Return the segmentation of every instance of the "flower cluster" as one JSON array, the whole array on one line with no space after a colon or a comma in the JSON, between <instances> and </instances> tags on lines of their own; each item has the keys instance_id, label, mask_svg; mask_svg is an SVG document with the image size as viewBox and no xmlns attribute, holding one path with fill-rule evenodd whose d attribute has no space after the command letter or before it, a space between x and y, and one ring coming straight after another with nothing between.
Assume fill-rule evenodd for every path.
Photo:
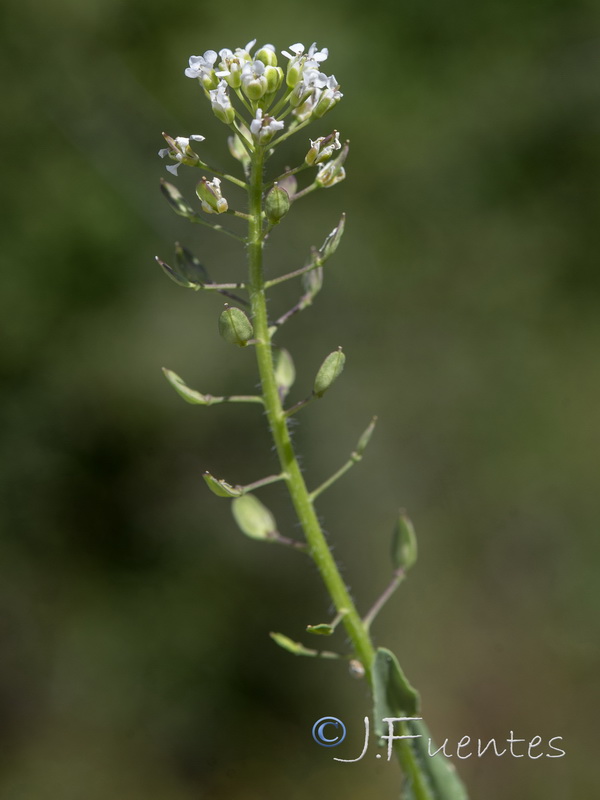
<instances>
[{"instance_id":1,"label":"flower cluster","mask_svg":"<svg viewBox=\"0 0 600 800\"><path fill-rule=\"evenodd\" d=\"M198 80L217 118L231 129L234 135L228 139L231 154L248 168L253 150L264 147L272 148L292 133L324 115L340 101L342 94L335 76L323 73L322 66L329 56L327 47L319 49L315 42L307 48L300 42L280 52L288 61L283 67L278 64L278 54L273 44L265 44L255 50L256 39L237 49L206 50L202 55L191 55L185 76ZM347 154L347 145L342 149L338 132L311 141L305 160L306 166L318 168L313 187L327 188L342 180L345 175L343 164ZM209 168L192 149L191 142L203 142L204 136L174 137L163 134L169 146L158 151L161 157L169 157L174 162L166 167L175 176L180 165ZM228 210L227 200L222 196L219 178L209 181L203 179L196 189L205 213L220 214ZM296 195L295 188L289 196L293 199ZM342 150L334 159L334 152Z\"/></svg>"}]
</instances>

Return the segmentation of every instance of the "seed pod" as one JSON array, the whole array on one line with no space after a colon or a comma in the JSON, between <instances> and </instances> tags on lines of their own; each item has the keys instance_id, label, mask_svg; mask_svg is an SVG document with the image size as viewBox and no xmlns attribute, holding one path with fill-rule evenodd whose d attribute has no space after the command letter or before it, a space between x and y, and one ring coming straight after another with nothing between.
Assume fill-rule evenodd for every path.
<instances>
[{"instance_id":1,"label":"seed pod","mask_svg":"<svg viewBox=\"0 0 600 800\"><path fill-rule=\"evenodd\" d=\"M202 475L209 489L216 495L220 497L240 497L243 493L241 488L233 486L224 480L222 479L217 479L209 472L207 471Z\"/></svg>"},{"instance_id":2,"label":"seed pod","mask_svg":"<svg viewBox=\"0 0 600 800\"><path fill-rule=\"evenodd\" d=\"M404 511L401 510L392 534L391 553L392 562L396 570L408 571L415 563L417 559L417 543L415 531L411 521Z\"/></svg>"},{"instance_id":3,"label":"seed pod","mask_svg":"<svg viewBox=\"0 0 600 800\"><path fill-rule=\"evenodd\" d=\"M345 357L341 347L328 355L320 367L314 382L313 392L315 396L320 398L340 375L344 367Z\"/></svg>"},{"instance_id":4,"label":"seed pod","mask_svg":"<svg viewBox=\"0 0 600 800\"><path fill-rule=\"evenodd\" d=\"M208 273L197 257L178 242L175 245L175 253L177 266L179 271L190 283L200 285L209 281Z\"/></svg>"},{"instance_id":5,"label":"seed pod","mask_svg":"<svg viewBox=\"0 0 600 800\"><path fill-rule=\"evenodd\" d=\"M228 342L239 346L246 346L247 342L253 337L253 328L251 322L243 311L236 307L231 307L225 303L225 308L219 318L218 326L220 335Z\"/></svg>"},{"instance_id":6,"label":"seed pod","mask_svg":"<svg viewBox=\"0 0 600 800\"><path fill-rule=\"evenodd\" d=\"M288 213L290 206L290 199L286 190L282 188L275 182L273 186L267 194L265 200L265 211L268 221L273 225L277 224Z\"/></svg>"},{"instance_id":7,"label":"seed pod","mask_svg":"<svg viewBox=\"0 0 600 800\"><path fill-rule=\"evenodd\" d=\"M357 455L362 456L370 440L376 425L378 417L374 416L368 426L359 439L355 451Z\"/></svg>"},{"instance_id":8,"label":"seed pod","mask_svg":"<svg viewBox=\"0 0 600 800\"><path fill-rule=\"evenodd\" d=\"M323 623L313 625L307 625L306 632L318 635L328 636L333 634L334 629L331 625Z\"/></svg>"},{"instance_id":9,"label":"seed pod","mask_svg":"<svg viewBox=\"0 0 600 800\"><path fill-rule=\"evenodd\" d=\"M293 384L296 376L294 364L290 354L285 348L280 348L275 357L275 365L274 370L275 380L282 399L288 394L289 390Z\"/></svg>"},{"instance_id":10,"label":"seed pod","mask_svg":"<svg viewBox=\"0 0 600 800\"><path fill-rule=\"evenodd\" d=\"M191 404L210 405L212 398L197 391L191 388L184 382L182 378L173 371L163 368L163 372L167 380L179 395L187 402Z\"/></svg>"},{"instance_id":11,"label":"seed pod","mask_svg":"<svg viewBox=\"0 0 600 800\"><path fill-rule=\"evenodd\" d=\"M261 503L255 495L249 494L245 494L236 498L232 503L232 513L238 525L242 532L251 538L262 540L272 539L276 533L276 523L274 518L270 511Z\"/></svg>"},{"instance_id":12,"label":"seed pod","mask_svg":"<svg viewBox=\"0 0 600 800\"><path fill-rule=\"evenodd\" d=\"M191 282L177 270L161 260L158 256L155 256L155 260L160 266L165 274L178 285L185 288L192 288L197 290L199 286Z\"/></svg>"},{"instance_id":13,"label":"seed pod","mask_svg":"<svg viewBox=\"0 0 600 800\"><path fill-rule=\"evenodd\" d=\"M161 180L161 191L166 198L170 205L177 214L190 219L194 219L196 215L193 208L187 202L177 188L173 185L162 179Z\"/></svg>"},{"instance_id":14,"label":"seed pod","mask_svg":"<svg viewBox=\"0 0 600 800\"><path fill-rule=\"evenodd\" d=\"M345 223L345 214L342 214L340 221L337 225L326 238L322 246L318 251L322 262L323 262L336 252L344 231Z\"/></svg>"}]
</instances>

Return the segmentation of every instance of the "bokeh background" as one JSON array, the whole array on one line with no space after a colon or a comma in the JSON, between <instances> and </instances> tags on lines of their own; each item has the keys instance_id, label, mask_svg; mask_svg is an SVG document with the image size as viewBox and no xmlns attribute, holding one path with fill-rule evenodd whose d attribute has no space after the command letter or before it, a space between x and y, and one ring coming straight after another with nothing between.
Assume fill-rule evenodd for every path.
<instances>
[{"instance_id":1,"label":"bokeh background","mask_svg":"<svg viewBox=\"0 0 600 800\"><path fill-rule=\"evenodd\" d=\"M0 787L5 800L226 800L397 797L398 768L367 755L360 764L339 764L310 738L311 725L319 716L338 715L350 730L339 757L359 754L367 690L335 662L294 658L271 643L270 629L306 641L304 625L328 620L328 601L313 570L297 554L246 540L235 528L226 502L208 493L200 477L204 469L243 483L273 471L273 456L260 413L253 406L198 408L185 405L165 382L159 367L171 367L203 392L251 392L256 382L252 353L230 349L215 333L220 300L179 289L156 269L154 254L169 260L175 239L196 251L217 279L243 275L243 252L231 242L173 216L159 194L161 132L205 134L205 157L229 167L223 132L194 82L182 76L190 54L244 44L254 36L283 48L298 40L326 45L345 97L333 113L306 133L317 136L336 128L353 141L346 182L301 202L272 238L267 257L271 274L300 265L346 210L348 228L316 306L290 321L280 337L296 358L299 378L291 399L303 397L323 356L341 343L348 356L346 372L325 400L300 414L294 435L310 482L316 484L341 464L374 412L380 423L364 462L324 496L319 509L356 600L366 610L389 579L389 535L398 506L408 507L419 532L420 564L374 626L377 643L393 648L423 697L425 714L437 738L563 736L566 758L470 758L459 765L474 798L548 800L597 796L598 622L598 487L600 436L600 272L598 268L600 193L600 8L587 0L418 2L168 3L151 0L6 0L2 6L3 141L0 302L1 357L0 658ZM285 532L297 533L283 491L277 485L263 492ZM291 140L279 166L303 158L307 136ZM293 286L272 299L274 313L294 302ZM182 169L180 187L193 187ZM341 633L330 646L346 647Z\"/></svg>"}]
</instances>

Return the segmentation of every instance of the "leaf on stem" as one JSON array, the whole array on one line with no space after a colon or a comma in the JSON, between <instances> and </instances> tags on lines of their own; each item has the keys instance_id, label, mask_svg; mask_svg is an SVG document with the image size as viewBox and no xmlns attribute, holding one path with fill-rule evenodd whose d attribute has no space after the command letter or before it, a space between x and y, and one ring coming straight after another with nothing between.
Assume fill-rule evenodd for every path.
<instances>
[{"instance_id":1,"label":"leaf on stem","mask_svg":"<svg viewBox=\"0 0 600 800\"><path fill-rule=\"evenodd\" d=\"M422 720L413 720L405 722L411 735L419 737L409 740L422 773L426 778L433 800L468 800L468 795L466 789L451 762L441 751L432 756L430 754L430 746L431 735L428 728ZM407 781L403 789L402 800L417 800L415 793L411 784ZM431 749L438 750L432 741Z\"/></svg>"},{"instance_id":2,"label":"leaf on stem","mask_svg":"<svg viewBox=\"0 0 600 800\"><path fill-rule=\"evenodd\" d=\"M383 736L385 732L383 719L387 717L414 716L418 714L420 701L418 693L410 684L404 674L394 654L386 648L378 648L373 663L373 686L375 729L377 737Z\"/></svg>"}]
</instances>

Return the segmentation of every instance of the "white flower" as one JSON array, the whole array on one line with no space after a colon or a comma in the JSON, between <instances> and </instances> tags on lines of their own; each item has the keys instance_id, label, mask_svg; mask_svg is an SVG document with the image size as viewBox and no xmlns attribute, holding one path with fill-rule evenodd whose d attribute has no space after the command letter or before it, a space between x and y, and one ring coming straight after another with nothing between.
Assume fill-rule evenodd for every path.
<instances>
[{"instance_id":1,"label":"white flower","mask_svg":"<svg viewBox=\"0 0 600 800\"><path fill-rule=\"evenodd\" d=\"M254 45L256 41L255 39L247 44L245 48L237 48L235 52L227 48L220 50L218 55L222 58L219 64L219 71L216 72L216 76L221 79L225 79L228 84L233 88L238 88L241 84L241 75L244 64L251 59L249 51Z\"/></svg>"},{"instance_id":2,"label":"white flower","mask_svg":"<svg viewBox=\"0 0 600 800\"><path fill-rule=\"evenodd\" d=\"M228 86L225 80L221 80L216 88L209 92L213 111L217 117L219 119L226 124L231 124L235 117L235 111L233 107L227 90Z\"/></svg>"},{"instance_id":3,"label":"white flower","mask_svg":"<svg viewBox=\"0 0 600 800\"><path fill-rule=\"evenodd\" d=\"M326 47L318 52L316 43L312 44L307 53L304 53L304 44L297 43L289 47L292 53L285 51L281 51L289 60L286 77L287 85L293 89L302 78L305 70L315 69L318 70L320 62L326 60L328 56L328 51Z\"/></svg>"},{"instance_id":4,"label":"white flower","mask_svg":"<svg viewBox=\"0 0 600 800\"><path fill-rule=\"evenodd\" d=\"M191 135L188 137L177 137L173 138L164 133L163 135L169 146L158 151L158 155L162 158L169 156L178 163L167 165L166 169L173 174L177 176L177 170L182 163L186 165L193 166L199 163L199 157L192 149L190 145L190 141L204 141L205 137L198 135Z\"/></svg>"},{"instance_id":5,"label":"white flower","mask_svg":"<svg viewBox=\"0 0 600 800\"><path fill-rule=\"evenodd\" d=\"M272 117L264 115L264 111L258 107L254 120L250 123L250 130L256 141L262 144L268 143L273 137L276 132L284 128L284 123Z\"/></svg>"},{"instance_id":6,"label":"white flower","mask_svg":"<svg viewBox=\"0 0 600 800\"><path fill-rule=\"evenodd\" d=\"M185 76L192 78L197 78L208 85L214 85L215 80L214 73L214 65L218 57L217 53L213 50L208 50L201 56L191 56L189 59L189 67L185 69Z\"/></svg>"},{"instance_id":7,"label":"white flower","mask_svg":"<svg viewBox=\"0 0 600 800\"><path fill-rule=\"evenodd\" d=\"M202 210L208 213L225 213L228 209L228 205L227 201L222 195L220 187L221 182L219 178L215 177L212 181L208 181L204 176L196 188L197 195L201 201Z\"/></svg>"},{"instance_id":8,"label":"white flower","mask_svg":"<svg viewBox=\"0 0 600 800\"><path fill-rule=\"evenodd\" d=\"M307 55L304 54L304 46L301 42L290 46L290 49L294 55L292 55L286 51L282 51L282 54L291 60L298 60L302 58L316 62L321 62L327 59L328 55L328 51L327 47L317 52L316 42L310 46Z\"/></svg>"}]
</instances>

